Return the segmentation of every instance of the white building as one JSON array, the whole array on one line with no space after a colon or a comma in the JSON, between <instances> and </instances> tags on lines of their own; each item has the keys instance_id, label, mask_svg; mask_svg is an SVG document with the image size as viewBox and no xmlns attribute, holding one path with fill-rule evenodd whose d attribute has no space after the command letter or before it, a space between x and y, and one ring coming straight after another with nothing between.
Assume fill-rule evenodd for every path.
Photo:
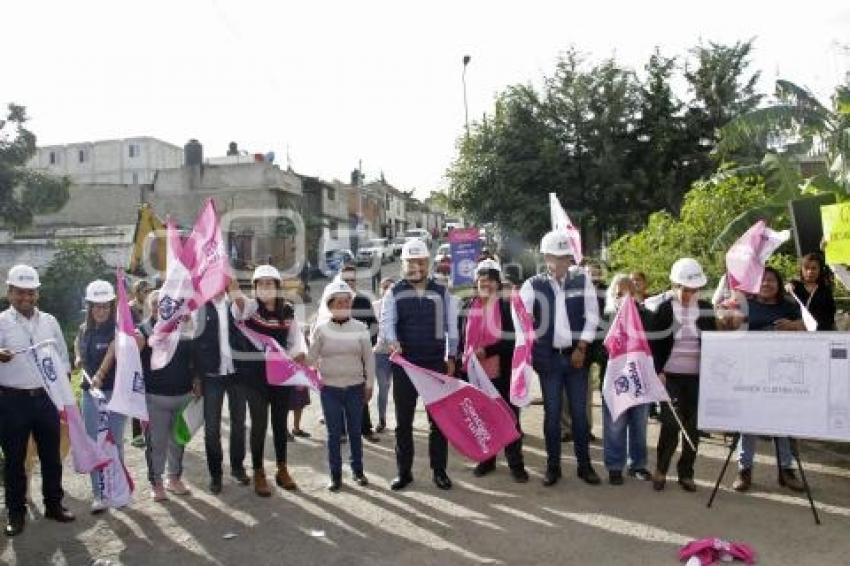
<instances>
[{"instance_id":1,"label":"white building","mask_svg":"<svg viewBox=\"0 0 850 566\"><path fill-rule=\"evenodd\" d=\"M40 147L29 163L30 168L47 172L51 174L68 176L75 184L152 184L156 170L182 167L184 157L183 148L152 137L134 137L125 139L107 140Z\"/></svg>"}]
</instances>

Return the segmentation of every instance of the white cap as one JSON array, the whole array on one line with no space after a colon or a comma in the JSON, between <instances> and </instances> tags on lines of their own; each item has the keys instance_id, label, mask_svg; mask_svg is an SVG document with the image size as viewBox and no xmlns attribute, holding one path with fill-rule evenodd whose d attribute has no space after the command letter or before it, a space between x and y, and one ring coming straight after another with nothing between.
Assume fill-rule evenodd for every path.
<instances>
[{"instance_id":1,"label":"white cap","mask_svg":"<svg viewBox=\"0 0 850 566\"><path fill-rule=\"evenodd\" d=\"M352 297L354 297L355 293L347 283L338 278L336 278L326 286L324 292L324 302L328 303L334 295L341 294L347 294Z\"/></svg>"},{"instance_id":2,"label":"white cap","mask_svg":"<svg viewBox=\"0 0 850 566\"><path fill-rule=\"evenodd\" d=\"M563 231L551 231L543 236L540 246L540 253L558 256L571 256L575 257L575 252L569 237L567 233Z\"/></svg>"},{"instance_id":3,"label":"white cap","mask_svg":"<svg viewBox=\"0 0 850 566\"><path fill-rule=\"evenodd\" d=\"M280 273L278 269L271 265L265 264L256 267L253 273L252 278L252 283L262 278L270 278L281 282L281 277Z\"/></svg>"},{"instance_id":4,"label":"white cap","mask_svg":"<svg viewBox=\"0 0 850 566\"><path fill-rule=\"evenodd\" d=\"M476 273L487 270L495 270L501 273L501 268L500 264L496 261L492 259L485 259L477 264L476 269Z\"/></svg>"},{"instance_id":5,"label":"white cap","mask_svg":"<svg viewBox=\"0 0 850 566\"><path fill-rule=\"evenodd\" d=\"M430 258L430 253L426 244L422 240L418 239L412 239L405 242L402 248L401 257L403 260L407 259Z\"/></svg>"},{"instance_id":6,"label":"white cap","mask_svg":"<svg viewBox=\"0 0 850 566\"><path fill-rule=\"evenodd\" d=\"M694 258L680 258L672 265L670 273L670 281L675 284L694 289L704 287L707 283L707 279L699 263Z\"/></svg>"},{"instance_id":7,"label":"white cap","mask_svg":"<svg viewBox=\"0 0 850 566\"><path fill-rule=\"evenodd\" d=\"M31 266L23 264L19 264L12 267L7 274L7 285L23 289L37 289L40 285L40 280L37 271Z\"/></svg>"},{"instance_id":8,"label":"white cap","mask_svg":"<svg viewBox=\"0 0 850 566\"><path fill-rule=\"evenodd\" d=\"M85 301L93 303L107 303L115 299L116 296L113 287L109 282L102 280L95 280L87 285L85 295Z\"/></svg>"}]
</instances>

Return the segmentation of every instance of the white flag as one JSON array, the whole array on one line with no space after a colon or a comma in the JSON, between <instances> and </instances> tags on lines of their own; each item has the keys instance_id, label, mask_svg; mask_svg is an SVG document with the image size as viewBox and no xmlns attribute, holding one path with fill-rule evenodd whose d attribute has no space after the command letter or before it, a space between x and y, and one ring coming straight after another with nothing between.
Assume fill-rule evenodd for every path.
<instances>
[{"instance_id":1,"label":"white flag","mask_svg":"<svg viewBox=\"0 0 850 566\"><path fill-rule=\"evenodd\" d=\"M549 193L551 222L552 226L552 230L557 231L563 230L567 233L572 245L575 256L576 264L581 263L583 257L582 251L580 231L572 222L556 197L555 193Z\"/></svg>"}]
</instances>

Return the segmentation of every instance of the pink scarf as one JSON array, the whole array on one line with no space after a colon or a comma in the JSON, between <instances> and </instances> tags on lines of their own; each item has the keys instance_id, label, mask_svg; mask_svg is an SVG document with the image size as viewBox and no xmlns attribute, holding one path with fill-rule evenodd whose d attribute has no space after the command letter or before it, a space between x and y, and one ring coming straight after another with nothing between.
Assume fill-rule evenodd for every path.
<instances>
[{"instance_id":1,"label":"pink scarf","mask_svg":"<svg viewBox=\"0 0 850 566\"><path fill-rule=\"evenodd\" d=\"M496 343L501 339L502 328L501 315L499 307L499 301L495 300L485 305L480 297L475 297L471 304L466 326L466 350L464 354L464 364L466 368L470 356L474 356L477 349L486 347ZM499 376L499 355L493 355L480 361L485 373L492 379Z\"/></svg>"}]
</instances>

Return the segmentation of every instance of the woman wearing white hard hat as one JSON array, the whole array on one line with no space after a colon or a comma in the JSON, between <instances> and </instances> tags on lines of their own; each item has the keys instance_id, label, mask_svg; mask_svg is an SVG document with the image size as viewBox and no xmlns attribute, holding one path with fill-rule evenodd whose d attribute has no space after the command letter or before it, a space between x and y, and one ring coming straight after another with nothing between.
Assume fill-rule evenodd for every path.
<instances>
[{"instance_id":1,"label":"woman wearing white hard hat","mask_svg":"<svg viewBox=\"0 0 850 566\"><path fill-rule=\"evenodd\" d=\"M87 433L92 439L97 440L100 419L99 398L104 398L108 402L112 396L115 374L113 342L115 337L116 296L112 284L103 280L95 280L88 284L85 292L86 310L86 318L80 327L74 342L75 366L85 372L88 377L82 381L82 412ZM109 411L107 425L112 435L120 456L123 461L123 444L125 420L125 415ZM104 511L107 507L102 498L99 472L92 472L91 477L92 494L94 498L91 509L94 514Z\"/></svg>"},{"instance_id":2,"label":"woman wearing white hard hat","mask_svg":"<svg viewBox=\"0 0 850 566\"><path fill-rule=\"evenodd\" d=\"M320 396L328 437L327 443L330 478L328 489L333 492L340 490L342 479L341 438L344 430L348 430L351 470L355 481L363 487L369 484L364 473L361 432L362 428L363 408L371 397L375 379L375 366L369 329L366 324L352 317L352 303L355 293L343 280L336 279L326 286L320 305L325 312L312 332L308 356L309 363L321 371L324 383Z\"/></svg>"},{"instance_id":3,"label":"woman wearing white hard hat","mask_svg":"<svg viewBox=\"0 0 850 566\"><path fill-rule=\"evenodd\" d=\"M677 464L678 482L684 490L691 492L697 490L694 481L694 465L699 438L697 427L700 353L700 333L717 329L717 323L711 302L698 299L698 293L707 283L707 279L699 263L693 258L682 258L674 262L670 272L671 290L664 294L656 301L648 302L647 331L656 369L671 398L673 406L682 422L689 437L694 444L694 449L683 439L682 453ZM661 427L657 447L656 468L652 478L653 488L657 491L664 490L668 468L679 443L680 428L667 403L661 405Z\"/></svg>"},{"instance_id":4,"label":"woman wearing white hard hat","mask_svg":"<svg viewBox=\"0 0 850 566\"><path fill-rule=\"evenodd\" d=\"M277 466L275 480L278 486L291 491L297 487L288 470L287 463L287 418L292 387L269 385L266 379L264 360L247 340L242 340L238 347L243 350L241 357L234 352L238 378L244 384L251 421L250 445L254 476L254 488L257 495L267 497L271 495L271 489L266 480L263 463L265 438L269 420L271 421ZM229 293L233 301L232 314L236 320L244 321L247 327L275 339L296 362L303 363L307 352L306 343L300 325L296 319L293 305L282 296L280 272L273 265L260 265L254 271L252 278L253 298L249 298L242 294L236 281L232 281Z\"/></svg>"}]
</instances>

